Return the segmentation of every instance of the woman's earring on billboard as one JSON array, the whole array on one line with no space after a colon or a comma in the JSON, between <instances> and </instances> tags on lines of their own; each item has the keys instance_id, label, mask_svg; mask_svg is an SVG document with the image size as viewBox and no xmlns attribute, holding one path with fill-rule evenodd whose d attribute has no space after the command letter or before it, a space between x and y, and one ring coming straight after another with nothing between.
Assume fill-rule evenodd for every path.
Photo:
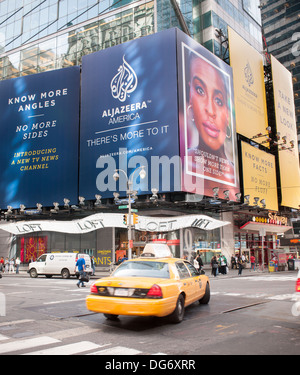
<instances>
[{"instance_id":1,"label":"woman's earring on billboard","mask_svg":"<svg viewBox=\"0 0 300 375\"><path fill-rule=\"evenodd\" d=\"M192 122L195 122L193 115L193 112L190 116ZM188 109L188 113L191 109L192 111L192 105L189 105L187 109Z\"/></svg>"},{"instance_id":2,"label":"woman's earring on billboard","mask_svg":"<svg viewBox=\"0 0 300 375\"><path fill-rule=\"evenodd\" d=\"M230 139L232 135L232 131L230 125L228 125L226 129L226 138Z\"/></svg>"}]
</instances>

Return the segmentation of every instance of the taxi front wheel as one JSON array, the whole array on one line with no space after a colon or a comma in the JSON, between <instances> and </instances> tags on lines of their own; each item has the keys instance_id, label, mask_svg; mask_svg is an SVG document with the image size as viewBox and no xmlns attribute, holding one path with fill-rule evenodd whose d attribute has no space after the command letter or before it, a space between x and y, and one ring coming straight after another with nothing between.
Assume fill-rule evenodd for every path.
<instances>
[{"instance_id":1,"label":"taxi front wheel","mask_svg":"<svg viewBox=\"0 0 300 375\"><path fill-rule=\"evenodd\" d=\"M205 293L204 295L199 301L200 304L208 304L210 299L210 287L208 283L206 285Z\"/></svg>"},{"instance_id":2,"label":"taxi front wheel","mask_svg":"<svg viewBox=\"0 0 300 375\"><path fill-rule=\"evenodd\" d=\"M169 314L169 318L172 323L180 323L183 319L185 311L185 306L184 308L185 301L184 296L181 294L180 294L177 301L176 307L174 311L170 316Z\"/></svg>"}]
</instances>

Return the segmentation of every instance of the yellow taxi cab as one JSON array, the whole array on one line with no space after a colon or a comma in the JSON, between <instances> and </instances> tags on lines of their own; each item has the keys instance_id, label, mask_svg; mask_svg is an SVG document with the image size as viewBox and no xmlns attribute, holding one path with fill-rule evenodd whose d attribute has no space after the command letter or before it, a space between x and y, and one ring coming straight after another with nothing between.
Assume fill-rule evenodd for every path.
<instances>
[{"instance_id":1,"label":"yellow taxi cab","mask_svg":"<svg viewBox=\"0 0 300 375\"><path fill-rule=\"evenodd\" d=\"M173 258L170 250L168 246L163 244L147 244L141 256L141 257L122 262L109 277L105 277L98 280L91 286L91 292L86 299L86 303L87 309L94 312L103 313L106 318L112 320L116 319L119 315L150 316L163 317L168 316L171 322L178 323L182 321L184 316L185 307L197 301L201 304L207 304L210 299L210 284L209 279L205 274L198 272L194 266L186 260L177 258Z\"/></svg>"}]
</instances>

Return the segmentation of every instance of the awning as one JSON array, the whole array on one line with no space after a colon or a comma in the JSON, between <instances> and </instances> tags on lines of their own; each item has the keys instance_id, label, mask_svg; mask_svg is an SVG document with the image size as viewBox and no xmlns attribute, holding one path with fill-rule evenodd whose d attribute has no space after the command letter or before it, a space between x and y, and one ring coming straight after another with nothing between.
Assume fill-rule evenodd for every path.
<instances>
[{"instance_id":1,"label":"awning","mask_svg":"<svg viewBox=\"0 0 300 375\"><path fill-rule=\"evenodd\" d=\"M250 230L259 232L262 229L264 229L266 233L274 233L278 234L279 233L283 233L293 228L292 226L282 225L272 224L266 223L254 222L250 221L252 222L247 222L247 223L240 227L240 229L246 230Z\"/></svg>"},{"instance_id":2,"label":"awning","mask_svg":"<svg viewBox=\"0 0 300 375\"><path fill-rule=\"evenodd\" d=\"M34 232L49 231L74 234L82 234L91 232L103 228L115 227L127 229L127 225L123 221L124 214L104 213L99 213L77 220L69 221L47 220L42 220L22 221L13 223L9 223L0 225L0 229L16 235L23 235ZM228 222L217 220L205 215L185 215L183 216L159 217L138 216L138 223L134 225L135 230L153 232L167 232L190 227L199 228L205 230L211 230L231 224Z\"/></svg>"}]
</instances>

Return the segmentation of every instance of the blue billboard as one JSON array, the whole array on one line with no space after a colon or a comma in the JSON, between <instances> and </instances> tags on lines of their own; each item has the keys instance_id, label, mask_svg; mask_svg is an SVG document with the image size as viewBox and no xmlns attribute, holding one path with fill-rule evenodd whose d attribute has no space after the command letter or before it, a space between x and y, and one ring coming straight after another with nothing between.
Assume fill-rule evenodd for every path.
<instances>
[{"instance_id":1,"label":"blue billboard","mask_svg":"<svg viewBox=\"0 0 300 375\"><path fill-rule=\"evenodd\" d=\"M37 203L47 206L52 206L55 201L62 203L64 198L68 198L71 202L78 203L78 147L80 71L79 66L62 69L13 79L0 82L0 128L1 150L0 179L0 207L5 208L9 205L16 209L22 204L29 208L35 208Z\"/></svg>"},{"instance_id":2,"label":"blue billboard","mask_svg":"<svg viewBox=\"0 0 300 375\"><path fill-rule=\"evenodd\" d=\"M80 142L80 168L79 193L87 199L94 199L95 194L100 194L104 197L112 197L114 191L126 192L126 174L133 183L133 188L140 194L148 194L153 187L163 191L173 191L180 190L180 177L177 94L176 29L171 29L110 48L83 57L82 68L82 88ZM145 166L146 176L144 180L139 180L138 173L131 175L140 166ZM117 184L113 179L114 169L121 169L126 173L120 173L120 179Z\"/></svg>"}]
</instances>

